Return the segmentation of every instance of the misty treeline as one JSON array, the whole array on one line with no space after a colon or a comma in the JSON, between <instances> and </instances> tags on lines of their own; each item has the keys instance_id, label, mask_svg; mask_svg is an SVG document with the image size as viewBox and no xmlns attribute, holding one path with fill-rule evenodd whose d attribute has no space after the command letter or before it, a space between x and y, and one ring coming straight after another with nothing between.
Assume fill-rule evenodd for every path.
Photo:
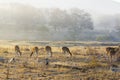
<instances>
[{"instance_id":1,"label":"misty treeline","mask_svg":"<svg viewBox=\"0 0 120 80\"><path fill-rule=\"evenodd\" d=\"M0 8L0 38L3 39L23 40L60 40L79 41L92 41L90 40L99 41L116 41L120 40L120 38L117 38L117 35L116 34L119 34L120 30L119 23L120 22L118 17L116 17L114 21L116 20L116 18L118 19L117 22L114 22L115 25L111 24L112 20L106 18L106 19L101 20L101 24L99 21L98 25L101 26L114 26L115 30L114 34L108 31L97 31L93 28L95 27L94 22L91 16L91 14L83 10L76 8L75 8L64 10L58 8L48 9L37 8L27 5L13 4L15 5L8 5L10 6ZM109 25L106 25L107 24Z\"/></svg>"},{"instance_id":2,"label":"misty treeline","mask_svg":"<svg viewBox=\"0 0 120 80\"><path fill-rule=\"evenodd\" d=\"M120 41L120 12L119 14L109 15L104 15L100 17L99 18L99 19L96 23L96 27L100 28L101 27L104 29L97 31L100 32L100 35L97 35L96 40L101 41Z\"/></svg>"}]
</instances>

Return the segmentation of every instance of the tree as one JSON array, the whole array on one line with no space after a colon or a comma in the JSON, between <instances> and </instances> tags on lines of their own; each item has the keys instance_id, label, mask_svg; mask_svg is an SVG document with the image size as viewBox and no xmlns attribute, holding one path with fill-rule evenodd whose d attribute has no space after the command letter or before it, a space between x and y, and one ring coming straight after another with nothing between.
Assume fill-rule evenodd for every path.
<instances>
[{"instance_id":1,"label":"tree","mask_svg":"<svg viewBox=\"0 0 120 80\"><path fill-rule=\"evenodd\" d=\"M74 25L74 27L78 27L82 30L88 29L89 30L93 30L93 22L91 18L90 14L82 10L75 8L73 9L71 9L71 20L73 21L71 21L73 25L72 24L72 28Z\"/></svg>"},{"instance_id":2,"label":"tree","mask_svg":"<svg viewBox=\"0 0 120 80\"><path fill-rule=\"evenodd\" d=\"M54 9L53 9L50 14L50 20L49 25L53 27L55 31L57 31L61 30L61 29L66 27L67 25L66 26L66 21L69 21L67 19L69 18L67 12L65 10L61 10L58 8Z\"/></svg>"},{"instance_id":3,"label":"tree","mask_svg":"<svg viewBox=\"0 0 120 80\"><path fill-rule=\"evenodd\" d=\"M71 14L71 18L70 21L71 25L69 29L69 33L71 38L75 40L79 40L80 38L79 34L84 30L93 30L94 27L93 24L90 14L85 12L82 10L80 10L76 8L72 9L71 8L70 16Z\"/></svg>"},{"instance_id":4,"label":"tree","mask_svg":"<svg viewBox=\"0 0 120 80\"><path fill-rule=\"evenodd\" d=\"M119 33L120 31L120 14L116 15L115 16L115 28Z\"/></svg>"}]
</instances>

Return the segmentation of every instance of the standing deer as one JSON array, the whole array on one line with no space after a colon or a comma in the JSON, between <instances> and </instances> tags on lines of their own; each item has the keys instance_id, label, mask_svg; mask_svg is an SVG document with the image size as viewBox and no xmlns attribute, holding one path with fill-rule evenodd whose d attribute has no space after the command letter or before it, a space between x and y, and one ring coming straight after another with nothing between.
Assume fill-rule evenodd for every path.
<instances>
[{"instance_id":1,"label":"standing deer","mask_svg":"<svg viewBox=\"0 0 120 80\"><path fill-rule=\"evenodd\" d=\"M63 53L67 53L66 52L70 54L71 57L72 55L72 54L69 49L68 47L62 47L62 49Z\"/></svg>"},{"instance_id":2,"label":"standing deer","mask_svg":"<svg viewBox=\"0 0 120 80\"><path fill-rule=\"evenodd\" d=\"M50 46L46 46L45 48L46 52L49 56L50 57L52 57L52 50Z\"/></svg>"},{"instance_id":3,"label":"standing deer","mask_svg":"<svg viewBox=\"0 0 120 80\"><path fill-rule=\"evenodd\" d=\"M119 51L120 53L120 45L118 48L108 47L106 48L107 54L110 58L110 62L112 62L113 55L115 57L118 53Z\"/></svg>"},{"instance_id":4,"label":"standing deer","mask_svg":"<svg viewBox=\"0 0 120 80\"><path fill-rule=\"evenodd\" d=\"M15 51L17 55L21 56L22 54L18 45L15 45Z\"/></svg>"},{"instance_id":5,"label":"standing deer","mask_svg":"<svg viewBox=\"0 0 120 80\"><path fill-rule=\"evenodd\" d=\"M31 58L34 52L35 54L38 58L38 54L39 48L38 47L34 47L33 49L32 47L32 52L31 52L30 56Z\"/></svg>"}]
</instances>

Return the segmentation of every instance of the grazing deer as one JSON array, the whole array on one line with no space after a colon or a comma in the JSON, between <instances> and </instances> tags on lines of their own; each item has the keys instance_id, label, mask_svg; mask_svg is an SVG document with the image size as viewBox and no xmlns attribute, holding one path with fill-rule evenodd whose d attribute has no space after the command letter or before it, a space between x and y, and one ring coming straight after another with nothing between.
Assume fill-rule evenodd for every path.
<instances>
[{"instance_id":1,"label":"grazing deer","mask_svg":"<svg viewBox=\"0 0 120 80\"><path fill-rule=\"evenodd\" d=\"M15 46L15 51L17 55L21 56L22 54L18 45Z\"/></svg>"},{"instance_id":2,"label":"grazing deer","mask_svg":"<svg viewBox=\"0 0 120 80\"><path fill-rule=\"evenodd\" d=\"M39 48L38 47L34 47L33 49L32 47L32 52L31 52L30 56L31 58L34 52L38 58L38 54Z\"/></svg>"},{"instance_id":3,"label":"grazing deer","mask_svg":"<svg viewBox=\"0 0 120 80\"><path fill-rule=\"evenodd\" d=\"M66 52L70 54L72 57L72 54L69 49L68 47L62 47L62 49L63 53L67 53Z\"/></svg>"},{"instance_id":4,"label":"grazing deer","mask_svg":"<svg viewBox=\"0 0 120 80\"><path fill-rule=\"evenodd\" d=\"M110 62L112 62L112 59L114 55L115 57L118 53L119 51L120 53L120 45L118 48L108 47L106 49L108 57L109 55L110 57Z\"/></svg>"},{"instance_id":5,"label":"grazing deer","mask_svg":"<svg viewBox=\"0 0 120 80\"><path fill-rule=\"evenodd\" d=\"M52 50L50 46L46 46L45 48L46 52L49 56L50 57L52 57Z\"/></svg>"}]
</instances>

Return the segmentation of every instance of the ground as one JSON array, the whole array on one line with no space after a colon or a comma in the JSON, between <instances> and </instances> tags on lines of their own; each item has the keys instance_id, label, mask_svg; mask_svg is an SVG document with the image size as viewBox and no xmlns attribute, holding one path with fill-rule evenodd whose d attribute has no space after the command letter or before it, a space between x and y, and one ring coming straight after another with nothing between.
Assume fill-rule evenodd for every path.
<instances>
[{"instance_id":1,"label":"ground","mask_svg":"<svg viewBox=\"0 0 120 80\"><path fill-rule=\"evenodd\" d=\"M19 44L18 43L10 42L8 46L8 44L9 43L3 42L7 44L1 44L0 47L0 57L2 57L6 59L6 61L5 63L0 62L0 80L120 80L120 72L115 72L111 71L110 66L110 65L105 49L108 46L96 46L92 45L88 46L80 46L72 45L68 46L70 50L73 55L71 58L69 54L63 54L61 48L63 46L55 46L51 45L53 53L53 56L50 58L49 59L44 49L44 47L47 45L43 44L42 47L39 43L39 45L33 44L27 44L19 43L22 53L22 56L15 56L14 46L15 44ZM31 52L30 49L35 46L38 46L40 50L39 52L39 56L37 59L34 54L32 58L29 57ZM14 57L15 57L15 62L10 63L6 62L9 61L9 60ZM117 65L118 65L119 67L120 63L119 61L111 63ZM46 60L47 57L49 60L49 64L45 66ZM51 44L53 44L52 42ZM114 47L116 47L115 45ZM11 43L13 44L10 44ZM23 45L20 45L21 44Z\"/></svg>"}]
</instances>

